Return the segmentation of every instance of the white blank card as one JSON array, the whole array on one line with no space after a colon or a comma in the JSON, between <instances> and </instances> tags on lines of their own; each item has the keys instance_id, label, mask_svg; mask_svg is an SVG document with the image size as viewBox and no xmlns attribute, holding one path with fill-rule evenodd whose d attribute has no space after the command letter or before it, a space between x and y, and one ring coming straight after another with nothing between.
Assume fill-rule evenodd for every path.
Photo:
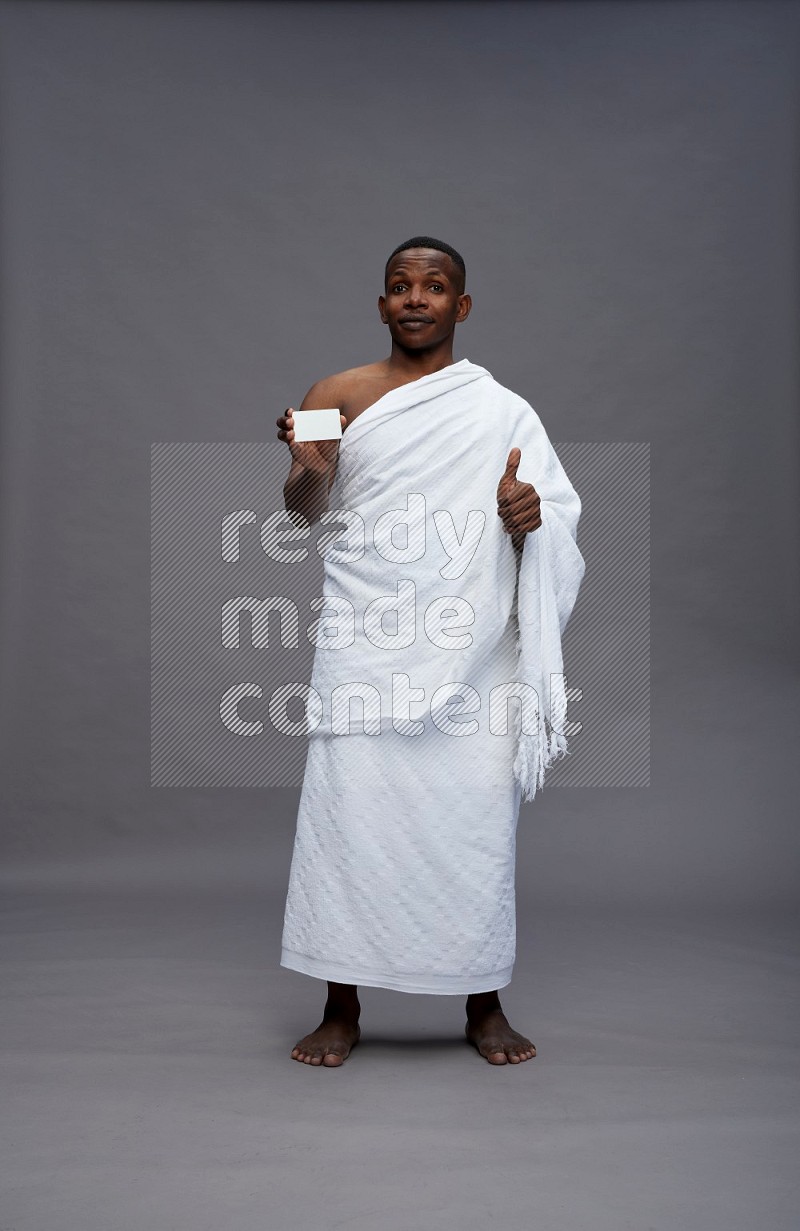
<instances>
[{"instance_id":1,"label":"white blank card","mask_svg":"<svg viewBox=\"0 0 800 1231\"><path fill-rule=\"evenodd\" d=\"M322 409L301 410L293 412L295 442L302 442L342 438L342 432L339 408L324 408Z\"/></svg>"}]
</instances>

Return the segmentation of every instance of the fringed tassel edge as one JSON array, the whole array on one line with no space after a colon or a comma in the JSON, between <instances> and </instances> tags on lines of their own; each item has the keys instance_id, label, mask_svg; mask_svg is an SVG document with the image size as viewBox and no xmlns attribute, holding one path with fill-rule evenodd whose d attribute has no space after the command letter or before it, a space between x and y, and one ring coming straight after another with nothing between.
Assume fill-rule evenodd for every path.
<instances>
[{"instance_id":1,"label":"fringed tassel edge","mask_svg":"<svg viewBox=\"0 0 800 1231\"><path fill-rule=\"evenodd\" d=\"M564 686L563 674L551 679L551 719L547 721L541 699L538 709L538 728L536 733L520 733L518 748L512 771L522 787L523 798L528 801L534 800L537 789L543 789L547 770L558 760L569 754L564 728L566 724L567 701Z\"/></svg>"}]
</instances>

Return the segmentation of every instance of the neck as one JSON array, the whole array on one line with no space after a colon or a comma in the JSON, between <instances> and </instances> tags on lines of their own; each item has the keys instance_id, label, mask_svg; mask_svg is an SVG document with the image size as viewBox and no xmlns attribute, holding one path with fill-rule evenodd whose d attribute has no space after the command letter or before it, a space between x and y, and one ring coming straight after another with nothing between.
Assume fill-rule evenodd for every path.
<instances>
[{"instance_id":1,"label":"neck","mask_svg":"<svg viewBox=\"0 0 800 1231\"><path fill-rule=\"evenodd\" d=\"M453 336L429 350L418 351L406 349L393 340L390 357L386 361L387 370L394 374L412 377L420 377L440 370L453 364Z\"/></svg>"}]
</instances>

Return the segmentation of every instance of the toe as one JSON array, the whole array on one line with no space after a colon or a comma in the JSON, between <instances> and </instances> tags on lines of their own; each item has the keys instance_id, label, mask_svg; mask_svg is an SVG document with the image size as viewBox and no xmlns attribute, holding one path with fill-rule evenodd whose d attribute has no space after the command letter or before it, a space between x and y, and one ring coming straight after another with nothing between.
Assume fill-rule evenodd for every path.
<instances>
[{"instance_id":1,"label":"toe","mask_svg":"<svg viewBox=\"0 0 800 1231\"><path fill-rule=\"evenodd\" d=\"M489 1062L493 1064L506 1064L508 1061L505 1051L501 1048L493 1048L489 1049L484 1053Z\"/></svg>"},{"instance_id":2,"label":"toe","mask_svg":"<svg viewBox=\"0 0 800 1231\"><path fill-rule=\"evenodd\" d=\"M326 1066L331 1067L340 1066L343 1062L343 1056L336 1052L330 1051L325 1054L323 1062Z\"/></svg>"}]
</instances>

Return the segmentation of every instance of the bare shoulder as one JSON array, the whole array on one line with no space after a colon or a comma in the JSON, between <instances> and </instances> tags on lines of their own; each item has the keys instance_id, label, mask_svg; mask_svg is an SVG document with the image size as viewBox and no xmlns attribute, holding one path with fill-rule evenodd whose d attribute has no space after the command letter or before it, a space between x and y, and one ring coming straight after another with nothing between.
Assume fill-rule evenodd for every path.
<instances>
[{"instance_id":1,"label":"bare shoulder","mask_svg":"<svg viewBox=\"0 0 800 1231\"><path fill-rule=\"evenodd\" d=\"M300 406L301 410L330 408L338 405L338 399L342 386L341 378L342 374L335 374L321 379L313 384L306 394Z\"/></svg>"},{"instance_id":2,"label":"bare shoulder","mask_svg":"<svg viewBox=\"0 0 800 1231\"><path fill-rule=\"evenodd\" d=\"M315 409L338 407L349 421L367 405L384 391L386 380L386 362L382 361L351 368L325 377L313 385L304 398L300 409Z\"/></svg>"}]
</instances>

